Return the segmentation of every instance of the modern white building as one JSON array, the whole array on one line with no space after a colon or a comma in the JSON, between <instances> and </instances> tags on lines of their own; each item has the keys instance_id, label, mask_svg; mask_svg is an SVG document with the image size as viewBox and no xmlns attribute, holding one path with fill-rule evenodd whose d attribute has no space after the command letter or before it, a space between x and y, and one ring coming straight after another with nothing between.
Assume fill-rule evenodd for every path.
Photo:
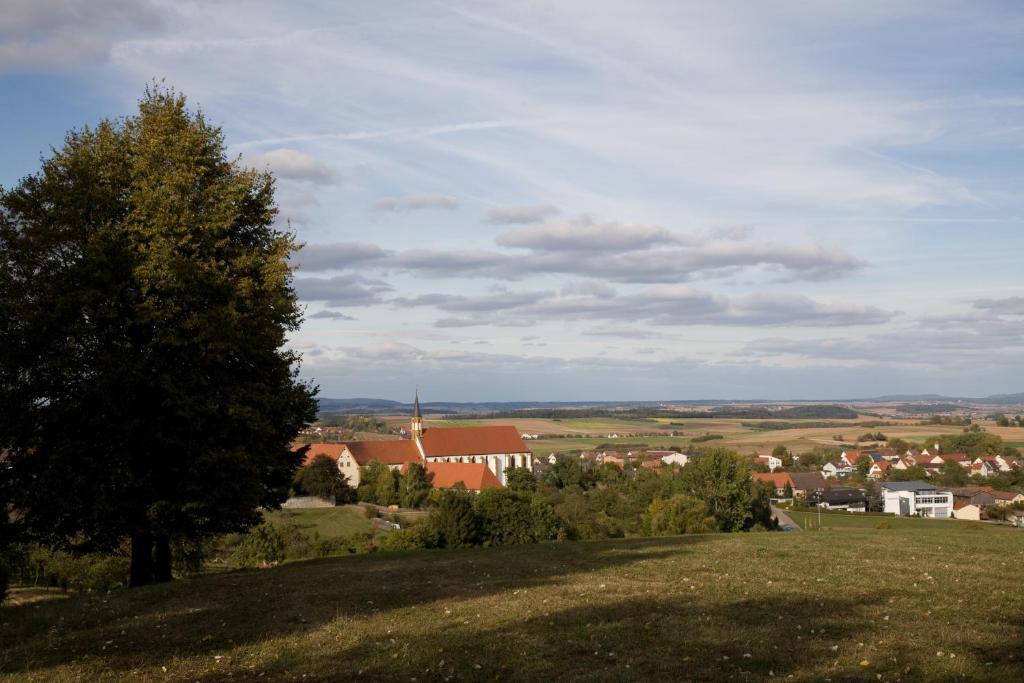
<instances>
[{"instance_id":1,"label":"modern white building","mask_svg":"<svg viewBox=\"0 0 1024 683\"><path fill-rule=\"evenodd\" d=\"M881 485L881 490L883 498L884 512L895 514L899 516L916 516L946 519L951 518L953 507L953 494L949 491L940 491L934 485L921 481L909 481L907 482L886 482Z\"/></svg>"}]
</instances>

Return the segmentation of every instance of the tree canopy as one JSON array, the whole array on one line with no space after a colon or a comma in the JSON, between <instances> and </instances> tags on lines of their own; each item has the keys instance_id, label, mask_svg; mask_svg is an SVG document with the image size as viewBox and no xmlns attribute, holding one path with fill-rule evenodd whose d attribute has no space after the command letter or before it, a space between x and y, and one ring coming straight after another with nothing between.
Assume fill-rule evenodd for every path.
<instances>
[{"instance_id":1,"label":"tree canopy","mask_svg":"<svg viewBox=\"0 0 1024 683\"><path fill-rule=\"evenodd\" d=\"M175 92L156 86L148 88L135 115L72 131L39 169L10 190L0 189L0 451L7 450L18 488L15 503L33 535L45 543L82 550L117 548L126 537L132 539L132 584L170 579L170 541L242 530L259 521L259 508L276 506L285 498L302 455L290 449L296 432L316 416L315 387L297 380L299 354L286 348L286 336L302 322L287 258L297 248L292 232L275 226L274 181L269 173L247 169L227 156L223 134Z\"/></svg>"}]
</instances>

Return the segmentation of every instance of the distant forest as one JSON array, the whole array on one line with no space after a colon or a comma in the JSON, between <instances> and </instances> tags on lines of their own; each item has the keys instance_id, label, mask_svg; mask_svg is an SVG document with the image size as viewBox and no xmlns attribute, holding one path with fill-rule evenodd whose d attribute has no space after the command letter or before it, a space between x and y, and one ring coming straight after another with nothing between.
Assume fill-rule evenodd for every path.
<instances>
[{"instance_id":1,"label":"distant forest","mask_svg":"<svg viewBox=\"0 0 1024 683\"><path fill-rule=\"evenodd\" d=\"M461 419L526 418L549 419L582 419L599 417L625 419L672 418L726 418L749 419L854 419L858 417L858 412L842 406L832 405L808 405L774 410L767 408L736 408L728 407L712 410L698 410L684 411L667 409L663 407L642 407L622 409L582 408L542 408L499 411L460 415Z\"/></svg>"}]
</instances>

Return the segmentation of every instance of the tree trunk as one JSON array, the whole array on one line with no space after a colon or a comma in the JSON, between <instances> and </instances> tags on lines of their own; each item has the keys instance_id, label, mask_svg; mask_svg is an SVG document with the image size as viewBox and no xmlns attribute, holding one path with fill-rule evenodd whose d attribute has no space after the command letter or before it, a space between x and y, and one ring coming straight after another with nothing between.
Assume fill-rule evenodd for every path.
<instances>
[{"instance_id":1,"label":"tree trunk","mask_svg":"<svg viewBox=\"0 0 1024 683\"><path fill-rule=\"evenodd\" d=\"M171 562L172 558L168 536L160 535L155 537L154 564L154 578L156 582L167 582L172 580Z\"/></svg>"},{"instance_id":2,"label":"tree trunk","mask_svg":"<svg viewBox=\"0 0 1024 683\"><path fill-rule=\"evenodd\" d=\"M150 584L154 579L153 554L153 537L148 530L134 532L131 537L131 558L129 586L134 587Z\"/></svg>"}]
</instances>

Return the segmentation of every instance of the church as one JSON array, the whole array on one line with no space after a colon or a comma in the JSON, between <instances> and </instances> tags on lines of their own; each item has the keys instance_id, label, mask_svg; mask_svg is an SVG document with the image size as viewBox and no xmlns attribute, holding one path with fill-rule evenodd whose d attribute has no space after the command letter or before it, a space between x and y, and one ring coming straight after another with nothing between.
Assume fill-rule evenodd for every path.
<instances>
[{"instance_id":1,"label":"church","mask_svg":"<svg viewBox=\"0 0 1024 683\"><path fill-rule=\"evenodd\" d=\"M507 471L514 467L533 469L533 456L516 428L510 425L491 425L475 427L425 427L417 391L414 403L408 438L398 440L360 441L337 444L311 444L307 454L308 461L320 453L336 459L340 471L345 475L352 486L358 486L360 481L359 468L377 460L399 471L407 464L416 462L424 466L439 488L446 487L442 483L459 476L468 489L475 490L495 481L503 487L507 481ZM463 481L468 475L473 481Z\"/></svg>"}]
</instances>

